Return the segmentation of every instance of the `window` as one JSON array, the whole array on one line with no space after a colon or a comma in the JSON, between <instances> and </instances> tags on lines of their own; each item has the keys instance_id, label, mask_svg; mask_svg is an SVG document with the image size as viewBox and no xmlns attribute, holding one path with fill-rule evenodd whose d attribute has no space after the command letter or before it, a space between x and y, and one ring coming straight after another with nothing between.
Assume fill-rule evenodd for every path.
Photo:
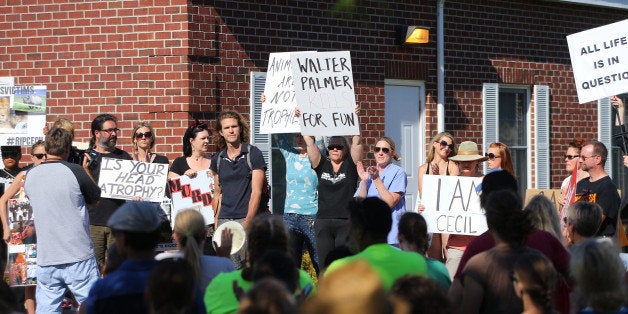
<instances>
[{"instance_id":1,"label":"window","mask_svg":"<svg viewBox=\"0 0 628 314\"><path fill-rule=\"evenodd\" d=\"M499 141L507 145L511 151L516 176L518 180L521 196L525 195L525 189L533 187L543 189L549 188L549 92L548 86L534 86L535 112L535 147L534 151L529 150L531 133L530 117L531 89L527 86L516 86L485 83L483 89L484 115L483 119L484 131L483 148L485 152L490 143ZM532 166L535 171L535 184L531 184ZM535 164L531 165L532 156L535 156Z\"/></svg>"}]
</instances>

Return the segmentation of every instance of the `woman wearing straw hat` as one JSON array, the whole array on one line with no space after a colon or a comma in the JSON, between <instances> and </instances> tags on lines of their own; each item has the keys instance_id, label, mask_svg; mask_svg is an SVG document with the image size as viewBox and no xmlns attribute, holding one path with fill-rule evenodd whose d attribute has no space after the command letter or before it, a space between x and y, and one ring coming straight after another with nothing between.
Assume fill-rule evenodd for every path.
<instances>
[{"instance_id":1,"label":"woman wearing straw hat","mask_svg":"<svg viewBox=\"0 0 628 314\"><path fill-rule=\"evenodd\" d=\"M469 141L464 141L459 145L457 154L449 159L457 163L459 170L459 176L474 177L480 177L483 175L479 170L479 163L485 161L486 157L479 154L478 146L475 142ZM465 235L447 234L441 234L443 246L445 248L446 258L446 266L452 278L453 278L466 246L473 240L474 236Z\"/></svg>"}]
</instances>

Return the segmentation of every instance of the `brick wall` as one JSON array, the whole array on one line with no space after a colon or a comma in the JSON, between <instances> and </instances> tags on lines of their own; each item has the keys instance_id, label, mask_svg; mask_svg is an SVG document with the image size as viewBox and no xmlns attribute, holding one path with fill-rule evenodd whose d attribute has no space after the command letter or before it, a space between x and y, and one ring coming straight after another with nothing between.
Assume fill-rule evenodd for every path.
<instances>
[{"instance_id":1,"label":"brick wall","mask_svg":"<svg viewBox=\"0 0 628 314\"><path fill-rule=\"evenodd\" d=\"M121 119L121 145L130 152L130 129L140 120L152 121L158 132L156 151L168 154L171 159L181 154L181 140L185 127L195 119L212 121L220 110L235 109L249 116L249 72L265 71L269 52L301 50L351 50L356 96L362 108L361 125L368 142L384 133L384 79L424 80L426 89L426 140L436 131L436 0L377 1L361 1L354 7L337 6L343 1L296 0L264 2L235 1L133 0L106 1L34 0L27 4L5 0L0 18L0 76L14 76L18 85L42 84L48 86L48 121L64 116L76 122L78 139L88 141L90 120L100 112L112 112ZM627 11L541 1L474 1L449 1L445 2L446 126L458 139L482 142L482 84L494 82L525 85L549 85L551 94L552 179L554 187L565 175L561 157L568 141L575 136L597 137L597 120L583 117L596 117L596 103L578 105L566 42L565 35L624 19ZM417 25L431 27L431 43L413 47L399 46L396 38L398 26Z\"/></svg>"}]
</instances>

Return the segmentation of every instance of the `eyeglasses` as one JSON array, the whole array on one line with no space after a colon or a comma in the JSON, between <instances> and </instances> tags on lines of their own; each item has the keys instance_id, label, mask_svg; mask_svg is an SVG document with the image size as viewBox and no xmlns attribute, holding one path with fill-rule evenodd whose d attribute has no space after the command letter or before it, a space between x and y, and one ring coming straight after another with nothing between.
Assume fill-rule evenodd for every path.
<instances>
[{"instance_id":1,"label":"eyeglasses","mask_svg":"<svg viewBox=\"0 0 628 314\"><path fill-rule=\"evenodd\" d=\"M99 131L104 132L105 132L109 134L114 133L114 132L117 133L121 130L118 128L113 128L109 129L105 129Z\"/></svg>"},{"instance_id":2,"label":"eyeglasses","mask_svg":"<svg viewBox=\"0 0 628 314\"><path fill-rule=\"evenodd\" d=\"M584 160L598 156L599 155L594 155L590 156L586 157L588 156L584 156L580 155L580 157L583 161Z\"/></svg>"},{"instance_id":3,"label":"eyeglasses","mask_svg":"<svg viewBox=\"0 0 628 314\"><path fill-rule=\"evenodd\" d=\"M449 148L450 150L454 150L454 146L455 147L453 143L451 144L448 143L444 140L440 141L439 143L442 147L446 147L445 146Z\"/></svg>"},{"instance_id":4,"label":"eyeglasses","mask_svg":"<svg viewBox=\"0 0 628 314\"><path fill-rule=\"evenodd\" d=\"M573 158L581 157L578 155L570 155L566 154L565 156L564 154L564 158L570 160L575 159Z\"/></svg>"},{"instance_id":5,"label":"eyeglasses","mask_svg":"<svg viewBox=\"0 0 628 314\"><path fill-rule=\"evenodd\" d=\"M40 153L38 154L30 154L33 156L38 159L41 159L47 156L46 155L45 153Z\"/></svg>"},{"instance_id":6,"label":"eyeglasses","mask_svg":"<svg viewBox=\"0 0 628 314\"><path fill-rule=\"evenodd\" d=\"M142 132L135 133L135 137L136 139L147 138L151 138L152 136L152 132L148 131L149 132L140 133Z\"/></svg>"},{"instance_id":7,"label":"eyeglasses","mask_svg":"<svg viewBox=\"0 0 628 314\"><path fill-rule=\"evenodd\" d=\"M502 156L496 155L493 153L485 153L485 157L490 158L488 159L492 160L496 158L502 158L500 157Z\"/></svg>"},{"instance_id":8,"label":"eyeglasses","mask_svg":"<svg viewBox=\"0 0 628 314\"><path fill-rule=\"evenodd\" d=\"M343 150L345 146L337 144L339 145L331 145L327 146L327 149L330 151L335 150L333 149L339 150Z\"/></svg>"},{"instance_id":9,"label":"eyeglasses","mask_svg":"<svg viewBox=\"0 0 628 314\"><path fill-rule=\"evenodd\" d=\"M374 147L374 152L378 153L379 151L380 153L380 150L384 152L385 153L389 153L390 151L390 149L385 147L376 147L378 146Z\"/></svg>"}]
</instances>

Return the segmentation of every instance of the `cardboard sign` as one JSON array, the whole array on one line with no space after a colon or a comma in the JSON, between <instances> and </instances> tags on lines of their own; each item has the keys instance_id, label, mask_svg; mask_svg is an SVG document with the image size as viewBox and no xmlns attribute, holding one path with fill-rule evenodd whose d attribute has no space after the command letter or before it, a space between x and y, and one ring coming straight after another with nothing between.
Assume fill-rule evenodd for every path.
<instances>
[{"instance_id":1,"label":"cardboard sign","mask_svg":"<svg viewBox=\"0 0 628 314\"><path fill-rule=\"evenodd\" d=\"M628 19L622 21L581 32L567 36L567 39L579 102L584 103L623 93L628 92L628 32Z\"/></svg>"},{"instance_id":2,"label":"cardboard sign","mask_svg":"<svg viewBox=\"0 0 628 314\"><path fill-rule=\"evenodd\" d=\"M44 140L43 131L46 121L46 86L18 86L0 85L0 145L5 146L30 146L39 140Z\"/></svg>"},{"instance_id":3,"label":"cardboard sign","mask_svg":"<svg viewBox=\"0 0 628 314\"><path fill-rule=\"evenodd\" d=\"M198 171L196 176L192 178L184 175L177 178L168 179L168 185L171 192L172 203L171 222L173 228L176 215L179 211L186 209L194 209L199 211L203 216L207 225L214 223L214 212L212 207L212 203L215 189L213 176L209 176L207 171Z\"/></svg>"},{"instance_id":4,"label":"cardboard sign","mask_svg":"<svg viewBox=\"0 0 628 314\"><path fill-rule=\"evenodd\" d=\"M101 197L119 199L130 200L136 197L140 197L143 201L154 202L162 202L165 193L168 169L168 164L149 163L131 160L126 160L103 157L101 162L100 175L98 184L101 189Z\"/></svg>"},{"instance_id":5,"label":"cardboard sign","mask_svg":"<svg viewBox=\"0 0 628 314\"><path fill-rule=\"evenodd\" d=\"M291 54L290 57L293 74L293 80L296 102L301 112L299 122L302 134L315 136L354 135L359 135L359 120L355 112L356 103L350 54L348 50L338 52L318 52Z\"/></svg>"},{"instance_id":6,"label":"cardboard sign","mask_svg":"<svg viewBox=\"0 0 628 314\"><path fill-rule=\"evenodd\" d=\"M560 212L563 206L559 202L562 193L561 189L527 189L525 193L525 197L524 206L528 204L532 197L540 194L546 196L554 205L558 213Z\"/></svg>"},{"instance_id":7,"label":"cardboard sign","mask_svg":"<svg viewBox=\"0 0 628 314\"><path fill-rule=\"evenodd\" d=\"M262 105L262 109L260 123L260 134L281 133L295 133L300 132L299 118L295 116L295 109L297 106L293 81L293 72L291 59L291 55L300 53L298 52L286 52L282 53L270 53L264 91L266 99Z\"/></svg>"},{"instance_id":8,"label":"cardboard sign","mask_svg":"<svg viewBox=\"0 0 628 314\"><path fill-rule=\"evenodd\" d=\"M423 178L423 188L422 199L417 201L417 206L420 202L425 205L425 209L422 214L426 220L428 227L428 232L435 233L443 233L467 235L480 235L488 229L484 212L480 205L479 198L479 192L476 191L476 187L482 182L482 177L465 177L455 176L425 175Z\"/></svg>"}]
</instances>

